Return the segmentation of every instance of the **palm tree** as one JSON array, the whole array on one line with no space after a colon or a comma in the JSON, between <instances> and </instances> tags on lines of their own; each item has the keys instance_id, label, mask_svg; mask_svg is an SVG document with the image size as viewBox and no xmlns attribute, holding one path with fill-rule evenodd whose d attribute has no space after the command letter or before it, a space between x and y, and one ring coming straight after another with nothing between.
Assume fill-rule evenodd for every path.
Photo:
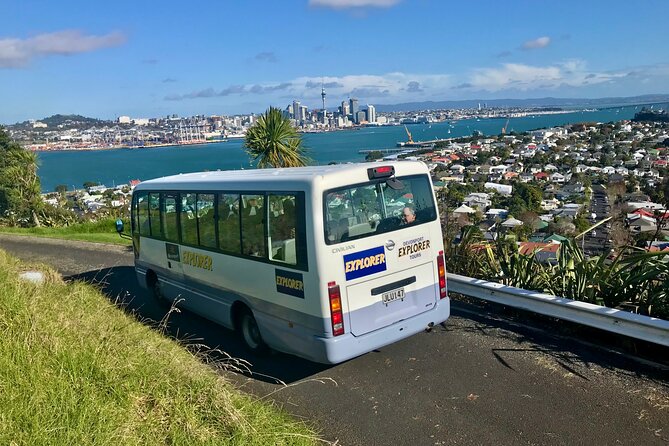
<instances>
[{"instance_id":1,"label":"palm tree","mask_svg":"<svg viewBox=\"0 0 669 446\"><path fill-rule=\"evenodd\" d=\"M274 167L298 167L305 166L308 162L302 142L301 136L279 109L270 107L247 132L245 139L245 146L247 152L259 168Z\"/></svg>"}]
</instances>

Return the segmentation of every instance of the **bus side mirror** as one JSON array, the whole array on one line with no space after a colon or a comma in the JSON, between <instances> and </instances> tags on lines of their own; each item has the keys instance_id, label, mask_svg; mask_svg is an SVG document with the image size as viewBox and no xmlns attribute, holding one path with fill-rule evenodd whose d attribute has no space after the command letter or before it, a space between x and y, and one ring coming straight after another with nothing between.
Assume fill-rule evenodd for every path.
<instances>
[{"instance_id":1,"label":"bus side mirror","mask_svg":"<svg viewBox=\"0 0 669 446\"><path fill-rule=\"evenodd\" d=\"M115 223L116 229L116 230L120 235L124 230L124 224L122 220L123 219L117 219Z\"/></svg>"}]
</instances>

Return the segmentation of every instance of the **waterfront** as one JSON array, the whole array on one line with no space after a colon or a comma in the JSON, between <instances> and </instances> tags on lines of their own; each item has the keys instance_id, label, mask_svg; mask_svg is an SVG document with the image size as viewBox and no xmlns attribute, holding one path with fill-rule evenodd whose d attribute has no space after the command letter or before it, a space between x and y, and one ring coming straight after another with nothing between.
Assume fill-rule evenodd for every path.
<instances>
[{"instance_id":1,"label":"waterfront","mask_svg":"<svg viewBox=\"0 0 669 446\"><path fill-rule=\"evenodd\" d=\"M40 164L39 171L43 192L53 191L58 184L80 188L85 181L94 181L109 185L125 183L132 179L145 180L166 175L207 170L224 170L253 168L243 148L243 139L210 144L137 149L118 149L94 151L66 151L37 153ZM384 127L367 127L357 130L304 134L304 144L309 149L309 155L315 164L325 164L335 162L361 161L365 158L358 151L394 148L398 141L406 141L407 137L403 126L388 126ZM507 130L518 132L579 122L590 121L606 122L632 118L634 114L641 107L629 106L591 111L531 116L510 119ZM498 135L507 119L469 119L456 121L408 126L415 141L460 137L470 135L477 129L485 135Z\"/></svg>"}]
</instances>

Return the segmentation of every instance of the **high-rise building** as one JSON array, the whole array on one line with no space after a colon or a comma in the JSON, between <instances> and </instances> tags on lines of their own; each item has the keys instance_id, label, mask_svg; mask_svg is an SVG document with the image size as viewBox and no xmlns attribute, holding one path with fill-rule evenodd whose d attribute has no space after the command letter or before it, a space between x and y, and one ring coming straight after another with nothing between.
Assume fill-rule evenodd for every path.
<instances>
[{"instance_id":1,"label":"high-rise building","mask_svg":"<svg viewBox=\"0 0 669 446\"><path fill-rule=\"evenodd\" d=\"M307 106L299 105L299 107L296 113L297 115L296 120L299 121L305 121L307 116L308 108Z\"/></svg>"},{"instance_id":2,"label":"high-rise building","mask_svg":"<svg viewBox=\"0 0 669 446\"><path fill-rule=\"evenodd\" d=\"M357 118L357 114L359 110L358 104L358 100L354 98L350 98L349 100L350 108L350 113L353 117L353 121L357 124L358 123Z\"/></svg>"},{"instance_id":3,"label":"high-rise building","mask_svg":"<svg viewBox=\"0 0 669 446\"><path fill-rule=\"evenodd\" d=\"M349 103L346 101L342 101L341 105L340 110L342 116L346 116L350 114L350 112Z\"/></svg>"},{"instance_id":4,"label":"high-rise building","mask_svg":"<svg viewBox=\"0 0 669 446\"><path fill-rule=\"evenodd\" d=\"M375 123L376 121L376 114L375 107L372 105L367 105L367 121L370 123Z\"/></svg>"},{"instance_id":5,"label":"high-rise building","mask_svg":"<svg viewBox=\"0 0 669 446\"><path fill-rule=\"evenodd\" d=\"M301 105L299 101L295 100L294 100L292 105L293 111L293 118L298 121L300 121L301 120L300 115L300 109Z\"/></svg>"},{"instance_id":6,"label":"high-rise building","mask_svg":"<svg viewBox=\"0 0 669 446\"><path fill-rule=\"evenodd\" d=\"M367 113L366 110L360 110L356 113L355 118L356 125L366 121L367 117Z\"/></svg>"}]
</instances>

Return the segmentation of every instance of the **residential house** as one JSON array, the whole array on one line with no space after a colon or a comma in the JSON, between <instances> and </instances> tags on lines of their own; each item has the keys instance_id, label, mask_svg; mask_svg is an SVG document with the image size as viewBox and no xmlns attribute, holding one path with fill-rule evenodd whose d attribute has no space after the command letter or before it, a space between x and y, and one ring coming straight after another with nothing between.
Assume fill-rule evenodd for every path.
<instances>
[{"instance_id":1,"label":"residential house","mask_svg":"<svg viewBox=\"0 0 669 446\"><path fill-rule=\"evenodd\" d=\"M506 196L511 195L513 188L511 185L507 185L496 183L491 182L487 182L483 185L485 189L490 189L494 190L500 194Z\"/></svg>"},{"instance_id":2,"label":"residential house","mask_svg":"<svg viewBox=\"0 0 669 446\"><path fill-rule=\"evenodd\" d=\"M534 255L535 259L540 263L553 263L557 261L557 254L561 244L558 242L520 242L518 245L519 253L523 255Z\"/></svg>"},{"instance_id":3,"label":"residential house","mask_svg":"<svg viewBox=\"0 0 669 446\"><path fill-rule=\"evenodd\" d=\"M560 201L554 198L550 199L546 199L542 200L541 205L541 209L545 211L550 211L554 210L558 208L560 204Z\"/></svg>"},{"instance_id":4,"label":"residential house","mask_svg":"<svg viewBox=\"0 0 669 446\"><path fill-rule=\"evenodd\" d=\"M537 181L547 181L549 178L549 174L545 172L539 172L534 174L534 179Z\"/></svg>"},{"instance_id":5,"label":"residential house","mask_svg":"<svg viewBox=\"0 0 669 446\"><path fill-rule=\"evenodd\" d=\"M457 164L455 164L451 166L450 165L449 169L451 173L456 174L461 174L464 172L465 168L463 165Z\"/></svg>"},{"instance_id":6,"label":"residential house","mask_svg":"<svg viewBox=\"0 0 669 446\"><path fill-rule=\"evenodd\" d=\"M551 212L555 217L573 219L579 214L580 209L580 205L576 204L567 204L560 208L556 209Z\"/></svg>"},{"instance_id":7,"label":"residential house","mask_svg":"<svg viewBox=\"0 0 669 446\"><path fill-rule=\"evenodd\" d=\"M585 192L585 188L583 184L579 182L575 182L577 183L568 184L563 186L561 190L563 193L569 195L582 194Z\"/></svg>"},{"instance_id":8,"label":"residential house","mask_svg":"<svg viewBox=\"0 0 669 446\"><path fill-rule=\"evenodd\" d=\"M628 201L626 204L627 208L632 210L643 209L651 211L664 209L664 206L661 204L648 201L638 202L632 201Z\"/></svg>"},{"instance_id":9,"label":"residential house","mask_svg":"<svg viewBox=\"0 0 669 446\"><path fill-rule=\"evenodd\" d=\"M577 164L579 165L575 166L573 171L578 174L581 173L586 173L589 169L590 168L586 165L582 164Z\"/></svg>"},{"instance_id":10,"label":"residential house","mask_svg":"<svg viewBox=\"0 0 669 446\"><path fill-rule=\"evenodd\" d=\"M507 172L508 168L508 166L501 164L497 165L490 168L490 174L493 175L500 175L500 176Z\"/></svg>"},{"instance_id":11,"label":"residential house","mask_svg":"<svg viewBox=\"0 0 669 446\"><path fill-rule=\"evenodd\" d=\"M555 183L562 184L565 182L565 176L561 174L558 172L554 172L554 173L550 175L550 181Z\"/></svg>"},{"instance_id":12,"label":"residential house","mask_svg":"<svg viewBox=\"0 0 669 446\"><path fill-rule=\"evenodd\" d=\"M521 173L519 177L519 178L521 182L526 183L530 182L534 180L534 176L530 173Z\"/></svg>"},{"instance_id":13,"label":"residential house","mask_svg":"<svg viewBox=\"0 0 669 446\"><path fill-rule=\"evenodd\" d=\"M492 220L499 219L501 220L506 218L508 215L508 210L504 209L496 209L492 208L494 209L488 209L485 214L487 218Z\"/></svg>"},{"instance_id":14,"label":"residential house","mask_svg":"<svg viewBox=\"0 0 669 446\"><path fill-rule=\"evenodd\" d=\"M490 194L486 193L472 193L464 198L463 203L470 207L478 209L484 211L491 206Z\"/></svg>"},{"instance_id":15,"label":"residential house","mask_svg":"<svg viewBox=\"0 0 669 446\"><path fill-rule=\"evenodd\" d=\"M631 233L637 233L656 231L657 229L657 223L655 218L644 215L635 214L635 216L627 219L627 223Z\"/></svg>"}]
</instances>

